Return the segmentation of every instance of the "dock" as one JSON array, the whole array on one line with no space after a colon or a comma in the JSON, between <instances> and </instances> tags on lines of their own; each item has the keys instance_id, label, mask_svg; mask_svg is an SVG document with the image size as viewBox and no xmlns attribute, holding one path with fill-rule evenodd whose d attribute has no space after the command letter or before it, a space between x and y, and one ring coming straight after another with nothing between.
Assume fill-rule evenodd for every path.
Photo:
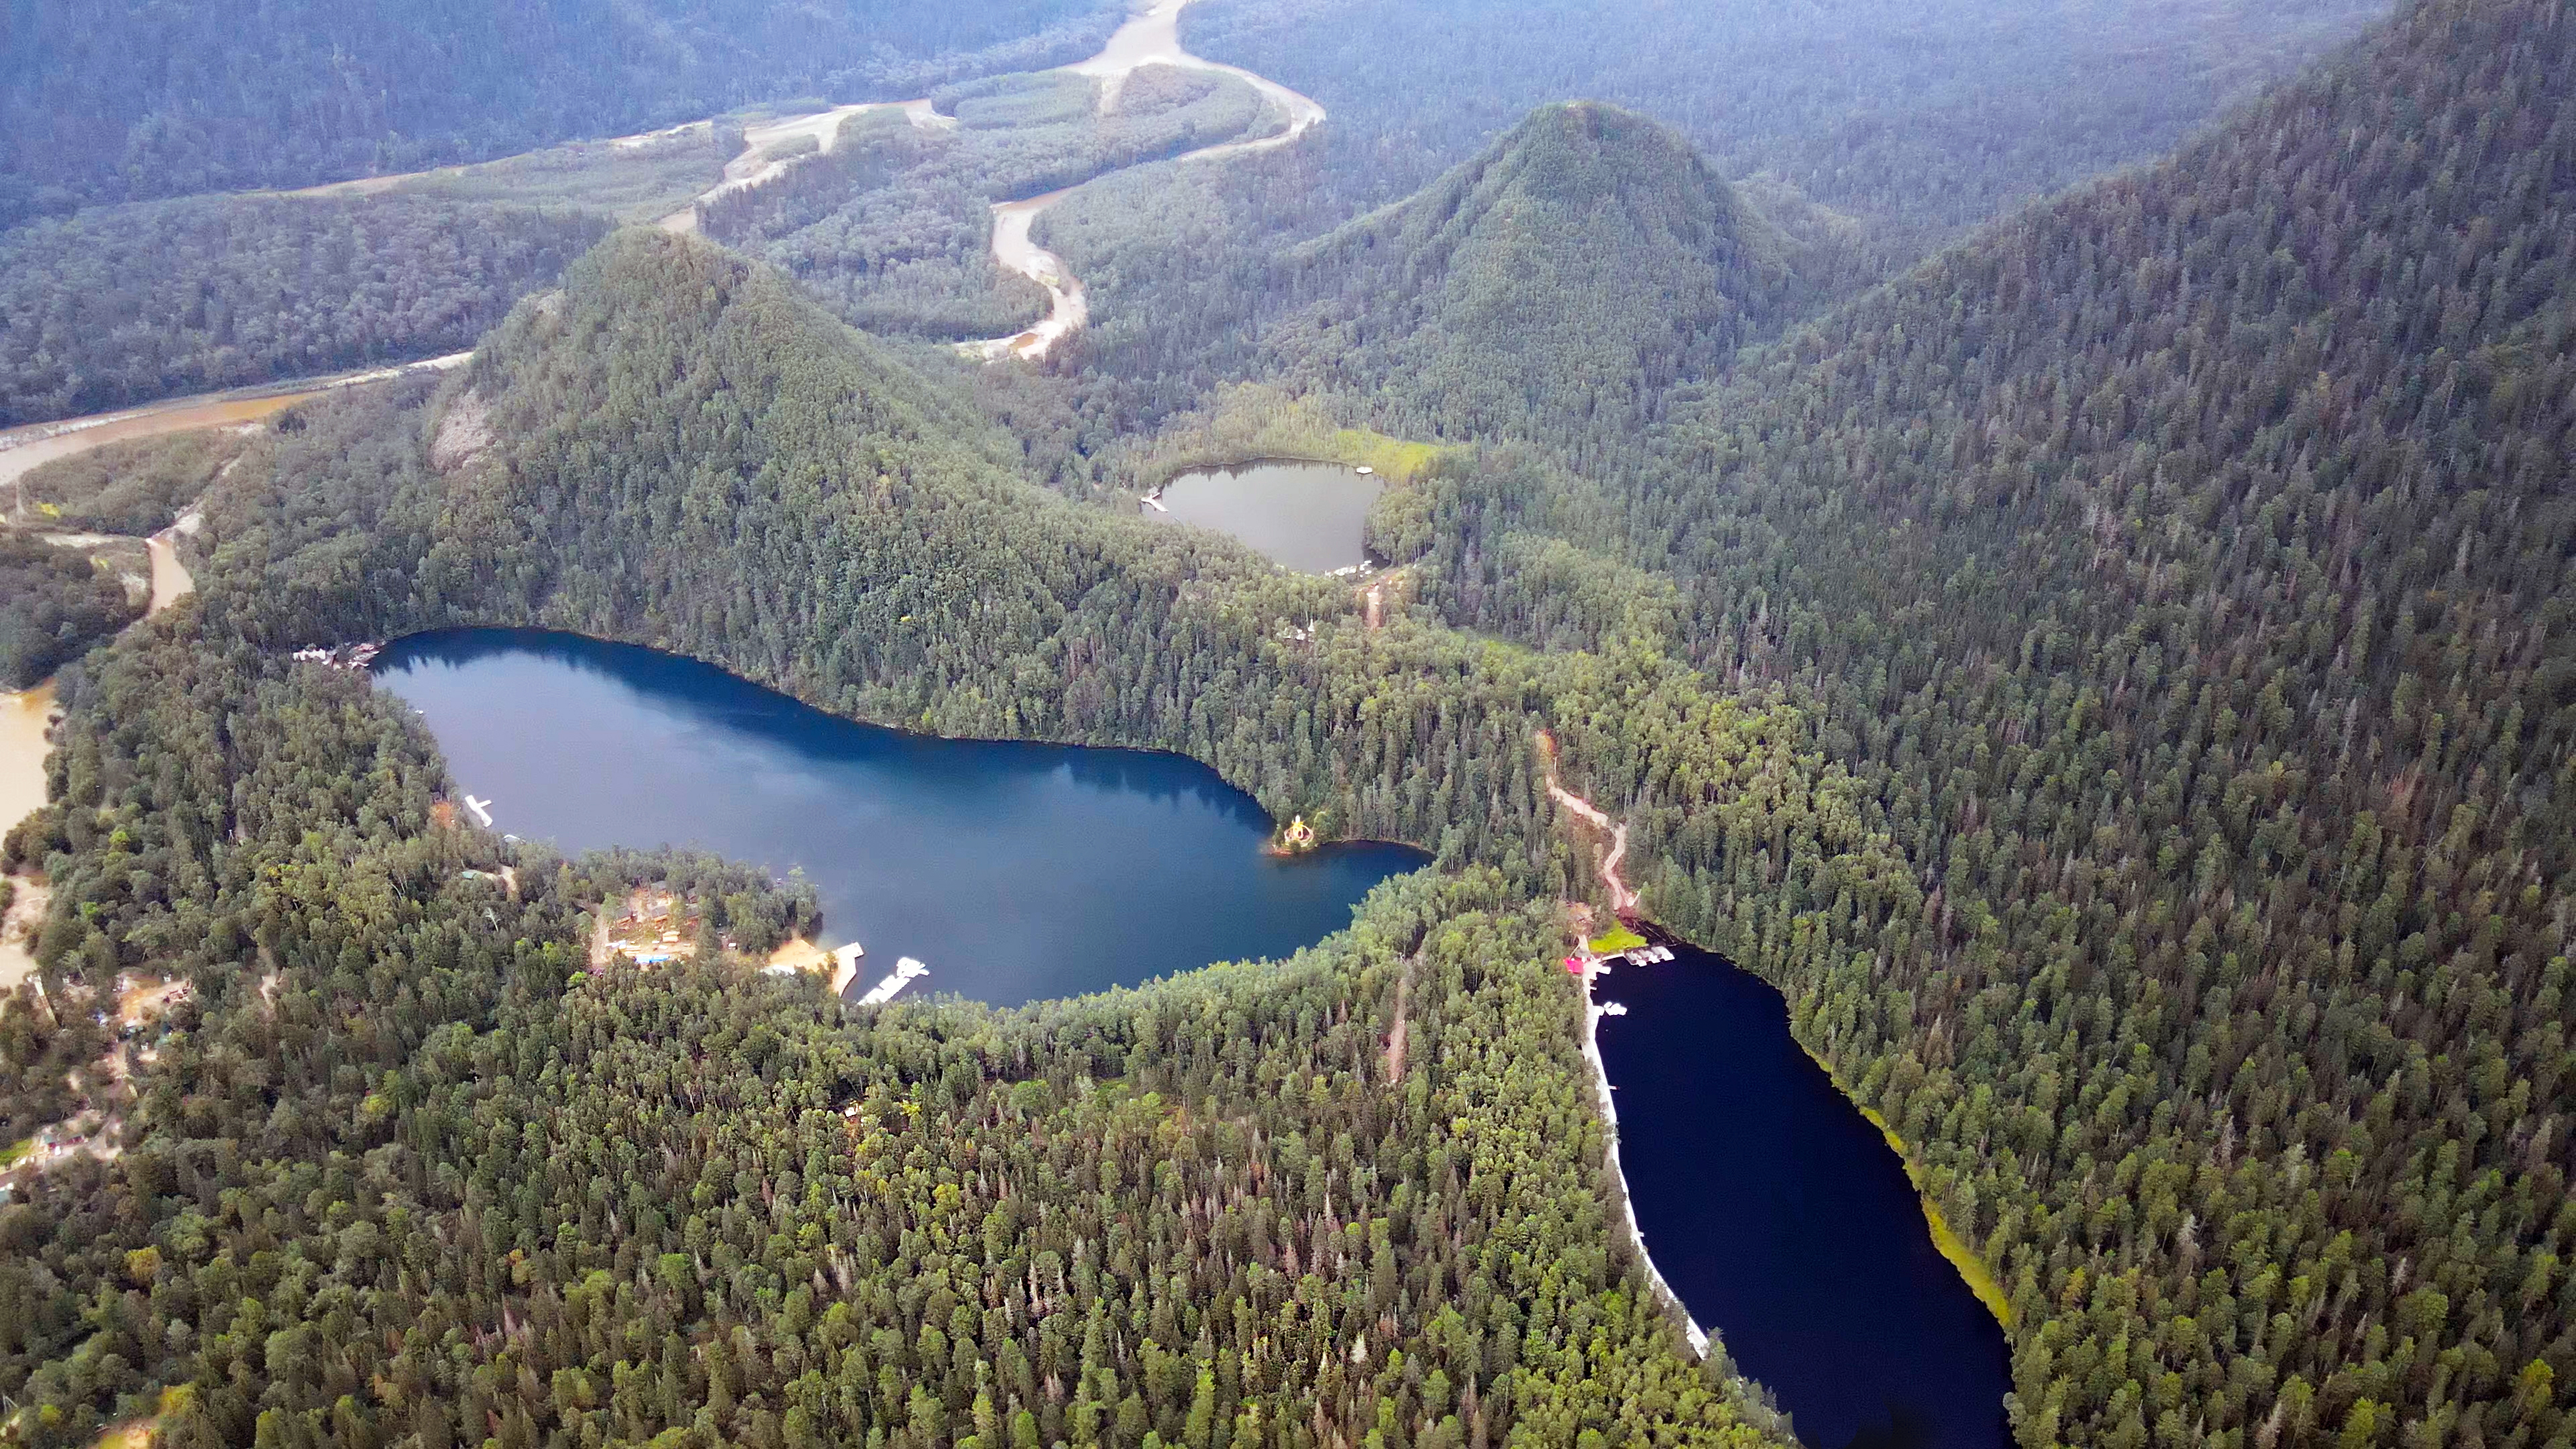
<instances>
[{"instance_id":1,"label":"dock","mask_svg":"<svg viewBox=\"0 0 2576 1449\"><path fill-rule=\"evenodd\" d=\"M832 950L830 956L833 966L830 990L835 997L842 996L857 977L860 961L866 956L863 947L856 941Z\"/></svg>"},{"instance_id":2,"label":"dock","mask_svg":"<svg viewBox=\"0 0 2576 1449\"><path fill-rule=\"evenodd\" d=\"M464 796L464 804L475 816L483 827L489 829L495 823L488 807L494 802L487 799L478 799L470 794Z\"/></svg>"},{"instance_id":3,"label":"dock","mask_svg":"<svg viewBox=\"0 0 2576 1449\"><path fill-rule=\"evenodd\" d=\"M910 957L899 958L895 971L882 979L856 1002L856 1006L881 1006L890 1001L914 980L927 975L929 969L925 963Z\"/></svg>"}]
</instances>

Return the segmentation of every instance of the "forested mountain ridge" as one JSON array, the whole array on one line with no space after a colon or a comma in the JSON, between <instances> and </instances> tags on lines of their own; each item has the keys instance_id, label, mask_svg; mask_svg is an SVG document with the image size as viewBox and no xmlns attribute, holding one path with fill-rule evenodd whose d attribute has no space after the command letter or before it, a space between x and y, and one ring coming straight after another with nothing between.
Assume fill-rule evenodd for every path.
<instances>
[{"instance_id":1,"label":"forested mountain ridge","mask_svg":"<svg viewBox=\"0 0 2576 1449\"><path fill-rule=\"evenodd\" d=\"M1392 429L1496 439L1540 427L1632 426L1678 378L1705 370L1787 309L1794 296L1793 250L1678 133L1648 118L1595 102L1543 106L1478 155L1402 203L1358 219L1288 255L1282 303L1317 298L1270 329L1265 339L1292 377L1310 387L1371 395Z\"/></svg>"},{"instance_id":2,"label":"forested mountain ridge","mask_svg":"<svg viewBox=\"0 0 2576 1449\"><path fill-rule=\"evenodd\" d=\"M1857 218L1880 268L1905 265L1964 229L2085 178L2162 155L2234 99L2297 69L2389 11L2381 0L2131 0L2032 6L1949 0L1890 6L1835 0L1787 6L1744 0L1684 4L1622 0L1421 0L1398 6L1362 0L1200 0L1183 15L1183 36L1197 53L1254 70L1314 97L1333 114L1316 180L1357 212L1417 189L1543 104L1586 95L1653 115L1692 138L1725 177L1764 180Z\"/></svg>"},{"instance_id":3,"label":"forested mountain ridge","mask_svg":"<svg viewBox=\"0 0 2576 1449\"><path fill-rule=\"evenodd\" d=\"M2157 166L2083 189L1997 227L1784 341L1695 399L1580 509L1539 487L1459 503L1430 596L1456 621L1529 638L1542 614L1523 530L1543 527L1624 555L1681 587L1683 648L1712 677L1788 686L1925 887L1922 916L1895 932L1826 922L1817 942L1785 956L1653 863L1685 825L1641 778L1632 847L1659 915L1713 923L1715 939L1788 985L1805 1035L1927 1156L1944 1210L2013 1285L2019 1430L2025 1442L2555 1443L2576 1351L2567 934L2576 905L2576 491L2576 12L2557 0L2431 0Z\"/></svg>"}]
</instances>

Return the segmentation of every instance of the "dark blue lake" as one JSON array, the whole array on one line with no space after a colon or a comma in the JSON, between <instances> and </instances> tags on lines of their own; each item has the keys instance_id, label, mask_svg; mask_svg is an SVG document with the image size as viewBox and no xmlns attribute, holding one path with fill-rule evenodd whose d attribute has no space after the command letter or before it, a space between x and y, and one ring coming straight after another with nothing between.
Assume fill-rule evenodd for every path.
<instances>
[{"instance_id":1,"label":"dark blue lake","mask_svg":"<svg viewBox=\"0 0 2576 1449\"><path fill-rule=\"evenodd\" d=\"M1154 752L934 739L838 719L697 661L564 633L458 629L398 640L375 663L376 681L423 712L461 791L488 800L496 828L572 852L610 846L695 845L783 872L800 866L822 897L825 945L857 939L884 968L908 954L932 966L925 988L1004 1005L1105 989L1223 960L1283 957L1349 924L1352 907L1379 881L1427 863L1422 851L1385 844L1340 845L1288 860L1262 853L1273 824L1253 799L1195 761Z\"/></svg>"},{"instance_id":2,"label":"dark blue lake","mask_svg":"<svg viewBox=\"0 0 2576 1449\"><path fill-rule=\"evenodd\" d=\"M2010 1386L2004 1333L1935 1245L1899 1158L1792 1038L1783 999L1767 984L1716 956L1684 947L1670 964L1617 967L1595 986L1596 999L1626 1003L1629 1014L1601 1019L1597 1038L1615 1095L1624 1174L1645 1244L1658 1269L1701 1326L1714 1330L1743 1371L1772 1388L1803 1442L1817 1449L2008 1449L2011 1441L2001 1401Z\"/></svg>"}]
</instances>

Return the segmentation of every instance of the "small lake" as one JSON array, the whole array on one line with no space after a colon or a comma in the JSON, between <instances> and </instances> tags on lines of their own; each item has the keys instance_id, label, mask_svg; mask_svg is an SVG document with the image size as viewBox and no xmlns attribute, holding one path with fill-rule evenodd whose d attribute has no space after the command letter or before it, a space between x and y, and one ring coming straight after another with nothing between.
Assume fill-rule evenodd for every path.
<instances>
[{"instance_id":1,"label":"small lake","mask_svg":"<svg viewBox=\"0 0 2576 1449\"><path fill-rule=\"evenodd\" d=\"M1159 495L1164 510L1141 504L1147 516L1161 521L1193 524L1230 535L1291 570L1320 574L1367 562L1364 534L1367 513L1383 489L1383 478L1338 465L1305 462L1257 461L1219 469L1198 470L1175 475Z\"/></svg>"},{"instance_id":2,"label":"small lake","mask_svg":"<svg viewBox=\"0 0 2576 1449\"><path fill-rule=\"evenodd\" d=\"M610 846L698 846L783 873L800 866L822 896L825 945L858 939L879 971L910 954L932 967L923 988L1005 1005L1099 990L1224 960L1284 957L1349 924L1351 909L1377 882L1428 863L1425 853L1395 844L1342 844L1289 860L1263 854L1273 824L1253 799L1191 759L1141 751L937 739L846 721L696 661L574 635L522 630L451 630L395 641L375 663L376 682L423 713L460 790L489 800L496 828L572 852Z\"/></svg>"},{"instance_id":3,"label":"small lake","mask_svg":"<svg viewBox=\"0 0 2576 1449\"><path fill-rule=\"evenodd\" d=\"M2010 1386L2004 1333L1932 1242L1917 1196L1895 1152L1793 1040L1781 995L1753 975L1707 952L1679 948L1673 963L1617 967L1594 986L1596 999L1624 1002L1629 1014L1601 1019L1597 1039L1616 1098L1623 1170L1641 1232L1657 1268L1700 1325L1718 1335L1742 1371L1770 1387L1811 1449L2010 1449L2002 1398Z\"/></svg>"}]
</instances>

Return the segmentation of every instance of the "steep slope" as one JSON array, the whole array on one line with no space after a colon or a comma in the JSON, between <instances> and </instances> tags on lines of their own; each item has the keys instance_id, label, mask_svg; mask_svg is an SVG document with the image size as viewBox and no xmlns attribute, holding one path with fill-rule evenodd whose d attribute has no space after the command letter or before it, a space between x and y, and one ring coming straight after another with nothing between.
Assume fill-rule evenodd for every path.
<instances>
[{"instance_id":1,"label":"steep slope","mask_svg":"<svg viewBox=\"0 0 2576 1449\"><path fill-rule=\"evenodd\" d=\"M1291 257L1293 295L1313 301L1269 338L1290 374L1327 387L1388 393L1417 416L1458 436L1573 433L1632 420L1681 374L1721 357L1782 308L1792 285L1787 245L1674 130L1612 106L1583 102L1542 107L1480 154L1405 202L1354 221Z\"/></svg>"},{"instance_id":2,"label":"steep slope","mask_svg":"<svg viewBox=\"0 0 2576 1449\"><path fill-rule=\"evenodd\" d=\"M1790 984L1808 1036L1927 1158L1951 1218L2013 1284L2023 1442L2545 1442L2576 1359L2571 1199L2568 936L2576 899L2576 285L2576 13L2560 0L2431 0L2170 160L2020 216L1777 347L1767 365L1692 402L1629 478L1625 538L1591 534L1684 586L1691 657L1714 675L1791 685L1921 875L1923 912L1893 928L1821 916L1812 942L1765 941L1732 919L1747 894L1647 893ZM1453 618L1524 636L1542 611L1491 536L1451 543L1444 589ZM1640 860L1677 847L1667 827L1633 837ZM1637 778L1648 816L1666 787Z\"/></svg>"}]
</instances>

